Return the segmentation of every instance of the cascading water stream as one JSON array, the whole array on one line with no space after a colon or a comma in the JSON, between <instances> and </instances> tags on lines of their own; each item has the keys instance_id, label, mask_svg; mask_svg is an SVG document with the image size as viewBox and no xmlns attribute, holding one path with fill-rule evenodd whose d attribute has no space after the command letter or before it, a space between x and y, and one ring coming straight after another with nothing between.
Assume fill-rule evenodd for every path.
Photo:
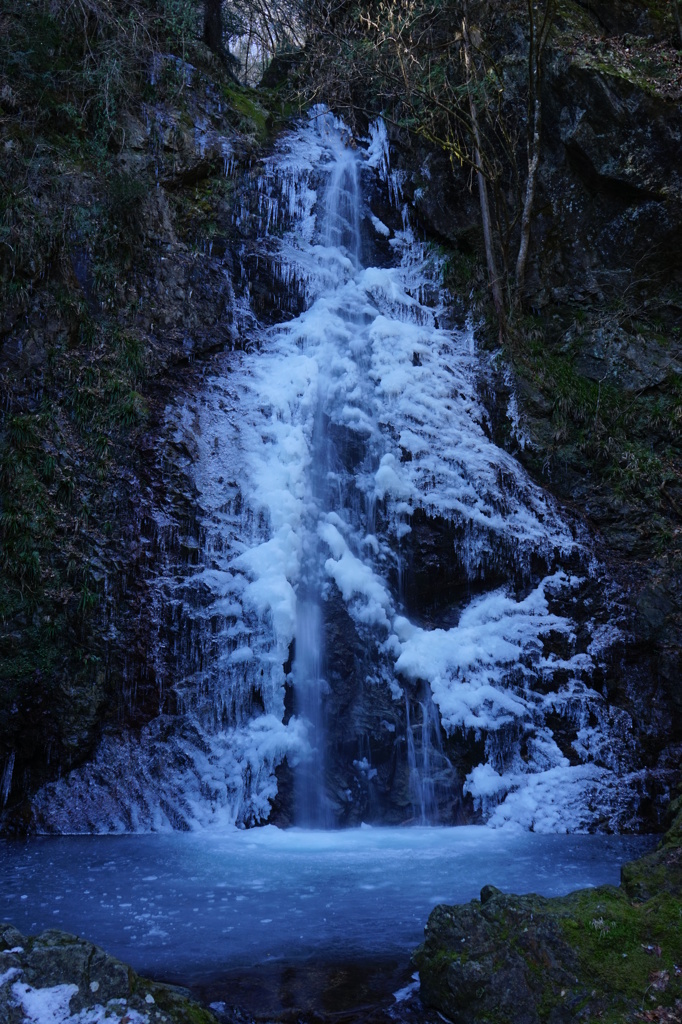
<instances>
[{"instance_id":1,"label":"cascading water stream","mask_svg":"<svg viewBox=\"0 0 682 1024\"><path fill-rule=\"evenodd\" d=\"M296 621L296 658L293 668L296 712L306 725L310 755L297 766L295 777L295 824L310 828L326 828L330 823L326 802L325 769L325 753L326 733L324 717L325 682L323 676L323 624L319 599L302 600L298 601Z\"/></svg>"},{"instance_id":2,"label":"cascading water stream","mask_svg":"<svg viewBox=\"0 0 682 1024\"><path fill-rule=\"evenodd\" d=\"M174 505L172 492L157 514L158 534L169 538L167 562L159 561L156 589L160 636L154 656L161 686L172 690L182 714L163 713L137 733L105 736L95 762L40 792L34 806L36 828L59 831L192 829L272 821L318 827L344 824L486 820L545 831L590 829L605 819L613 826L631 812L636 787L627 713L609 703L591 680L620 632L595 607L589 590L597 585L588 549L514 459L492 442L478 388L481 370L472 326L452 326L437 256L413 237L406 209L390 212L387 196L402 204L403 179L389 167L386 133L380 122L372 126L367 146L353 148L347 127L319 107L265 160L260 185L263 249L255 274L288 296L291 313L274 326L257 328L258 350L217 355L199 392L168 407L166 460L193 496L197 527L188 532L186 504ZM366 197L383 196L375 214Z\"/></svg>"},{"instance_id":3,"label":"cascading water stream","mask_svg":"<svg viewBox=\"0 0 682 1024\"><path fill-rule=\"evenodd\" d=\"M339 154L328 185L323 205L324 214L319 230L327 246L345 250L352 258L355 265L359 267L361 256L361 235L360 226L362 202L360 192L358 164L353 150L348 147Z\"/></svg>"},{"instance_id":4,"label":"cascading water stream","mask_svg":"<svg viewBox=\"0 0 682 1024\"><path fill-rule=\"evenodd\" d=\"M297 602L293 679L296 712L306 725L311 753L295 767L294 822L304 827L325 828L332 823L326 796L326 752L327 739L325 704L327 685L324 676L325 645L322 594L324 583L324 560L317 527L339 502L336 471L340 461L328 430L329 419L325 404L332 382L326 378L325 366L320 366L320 377L310 453L310 482L313 516L305 525L305 535ZM339 153L327 185L318 222L318 231L328 247L348 253L355 267L359 267L361 247L360 222L361 200L357 162L351 149ZM318 346L321 338L315 335L303 345L304 353Z\"/></svg>"},{"instance_id":5,"label":"cascading water stream","mask_svg":"<svg viewBox=\"0 0 682 1024\"><path fill-rule=\"evenodd\" d=\"M433 825L441 822L440 806L445 795L442 780L448 781L452 775L452 766L443 752L439 717L430 693L421 692L415 706L418 713L418 719L413 722L409 696L405 695L405 704L407 753L411 796L414 808L414 818L422 825Z\"/></svg>"}]
</instances>

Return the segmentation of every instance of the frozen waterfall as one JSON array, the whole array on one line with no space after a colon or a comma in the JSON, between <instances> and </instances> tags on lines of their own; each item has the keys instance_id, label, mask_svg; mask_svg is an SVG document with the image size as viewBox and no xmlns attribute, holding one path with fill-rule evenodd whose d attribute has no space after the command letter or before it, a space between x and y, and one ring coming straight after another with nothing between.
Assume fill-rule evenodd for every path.
<instances>
[{"instance_id":1,"label":"frozen waterfall","mask_svg":"<svg viewBox=\"0 0 682 1024\"><path fill-rule=\"evenodd\" d=\"M618 631L589 613L590 556L567 522L511 455L493 444L478 389L481 370L473 327L454 328L440 286L440 257L416 239L401 203L401 174L391 169L385 129L379 121L357 149L343 123L318 107L264 162L258 190L264 249L259 272L298 295L304 311L270 326L255 326L251 351L222 353L207 366L200 392L168 408L168 459L195 489L197 533L190 535L171 498L157 512L156 529L190 552L183 564L160 557L155 590L161 628L155 651L159 680L175 694L177 711L162 713L138 732L105 735L94 763L43 789L33 805L38 828L50 831L146 831L254 824L268 820L322 827L362 822L511 822L540 831L584 830L617 818L628 799L627 713L609 705L593 683L603 652Z\"/></svg>"}]
</instances>

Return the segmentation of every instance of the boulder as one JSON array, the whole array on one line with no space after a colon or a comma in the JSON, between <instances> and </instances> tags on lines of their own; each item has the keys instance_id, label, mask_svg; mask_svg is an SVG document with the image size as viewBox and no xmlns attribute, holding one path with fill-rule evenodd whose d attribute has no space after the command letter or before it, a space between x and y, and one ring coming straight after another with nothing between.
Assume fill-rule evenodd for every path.
<instances>
[{"instance_id":1,"label":"boulder","mask_svg":"<svg viewBox=\"0 0 682 1024\"><path fill-rule=\"evenodd\" d=\"M25 937L9 924L0 924L0 1020L9 1024L41 1023L54 1020L64 1022L81 1020L81 1014L95 1013L114 1019L130 1019L142 1024L215 1024L214 1016L191 999L185 990L159 984L140 977L133 969L86 940L55 929L46 930L37 937Z\"/></svg>"}]
</instances>

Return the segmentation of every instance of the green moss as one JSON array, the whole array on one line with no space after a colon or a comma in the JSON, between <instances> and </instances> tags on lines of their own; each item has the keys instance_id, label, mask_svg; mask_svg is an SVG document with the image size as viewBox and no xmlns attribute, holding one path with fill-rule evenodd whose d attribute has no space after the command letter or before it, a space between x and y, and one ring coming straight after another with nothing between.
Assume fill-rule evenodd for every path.
<instances>
[{"instance_id":1,"label":"green moss","mask_svg":"<svg viewBox=\"0 0 682 1024\"><path fill-rule=\"evenodd\" d=\"M172 199L178 234L188 244L203 251L208 243L226 231L226 225L232 224L232 212L235 200L235 184L230 178L220 175L213 177L207 177L192 188L179 191L173 194Z\"/></svg>"},{"instance_id":2,"label":"green moss","mask_svg":"<svg viewBox=\"0 0 682 1024\"><path fill-rule=\"evenodd\" d=\"M446 256L442 271L442 281L446 288L455 296L470 296L470 300L475 308L480 306L486 292L484 267L480 254L473 252L449 251Z\"/></svg>"},{"instance_id":3,"label":"green moss","mask_svg":"<svg viewBox=\"0 0 682 1024\"><path fill-rule=\"evenodd\" d=\"M672 803L670 827L656 851L624 867L622 887L604 886L550 899L535 895L515 896L484 888L478 901L459 907L438 906L431 914L424 944L414 953L421 975L423 1000L453 1019L463 1010L467 1020L489 1020L501 1024L512 1024L516 1017L508 997L510 988L523 993L528 1014L542 1022L597 1021L620 1024L640 1019L651 1009L662 1016L646 1016L646 1020L672 1020L678 1017L665 1015L669 1006L675 1015L682 999L682 797ZM464 964L467 956L470 967L449 972L451 963Z\"/></svg>"},{"instance_id":4,"label":"green moss","mask_svg":"<svg viewBox=\"0 0 682 1024\"><path fill-rule=\"evenodd\" d=\"M432 966L434 971L442 971L447 969L449 965L455 961L463 963L466 959L466 952L458 951L446 946L442 946L434 951L429 950L429 961Z\"/></svg>"},{"instance_id":5,"label":"green moss","mask_svg":"<svg viewBox=\"0 0 682 1024\"><path fill-rule=\"evenodd\" d=\"M574 0L557 0L557 26L554 31L564 46L569 43L577 36L583 36L593 34L595 27L595 22L588 9Z\"/></svg>"},{"instance_id":6,"label":"green moss","mask_svg":"<svg viewBox=\"0 0 682 1024\"><path fill-rule=\"evenodd\" d=\"M170 1014L172 1021L176 1024L216 1024L216 1019L211 1012L172 989L157 985L138 978L135 984L135 990L140 993L151 992L155 999L157 1006L162 1010Z\"/></svg>"},{"instance_id":7,"label":"green moss","mask_svg":"<svg viewBox=\"0 0 682 1024\"><path fill-rule=\"evenodd\" d=\"M675 493L682 468L679 441L682 425L682 387L677 374L665 372L667 348L679 344L677 328L659 320L653 310L650 318L633 318L625 308L597 309L582 306L573 310L566 308L554 317L524 316L513 323L508 354L530 404L528 424L538 440L537 460L530 449L524 458L538 474L552 474L553 467L573 486L589 477L589 487L603 509L629 506L629 520L652 551L666 551L674 535ZM641 351L643 364L651 363L652 384L639 366L633 372L629 350ZM601 364L592 359L592 349L601 345L609 357ZM580 371L589 367L604 366L601 381ZM643 381L639 389L632 385L637 373Z\"/></svg>"},{"instance_id":8,"label":"green moss","mask_svg":"<svg viewBox=\"0 0 682 1024\"><path fill-rule=\"evenodd\" d=\"M656 990L656 999L664 1005L671 1005L682 993L676 968L680 955L680 935L682 931L682 903L667 893L661 893L644 903L633 902L623 890L606 887L597 890L588 890L575 894L567 903L565 912L560 914L560 923L566 940L577 953L585 975L606 992L613 992L633 1001L642 1001L652 985L652 975L658 973L659 981L666 972L668 976L664 989Z\"/></svg>"},{"instance_id":9,"label":"green moss","mask_svg":"<svg viewBox=\"0 0 682 1024\"><path fill-rule=\"evenodd\" d=\"M678 52L672 46L652 45L650 40L627 35L623 40L591 40L576 53L574 60L578 66L593 69L613 80L620 80L652 96L673 101L679 98L679 77L682 61Z\"/></svg>"},{"instance_id":10,"label":"green moss","mask_svg":"<svg viewBox=\"0 0 682 1024\"><path fill-rule=\"evenodd\" d=\"M223 85L223 95L231 107L240 117L237 123L239 128L247 134L254 135L259 141L264 141L268 135L268 122L269 114L256 98L251 90L230 85Z\"/></svg>"},{"instance_id":11,"label":"green moss","mask_svg":"<svg viewBox=\"0 0 682 1024\"><path fill-rule=\"evenodd\" d=\"M664 893L682 901L682 797L678 797L669 807L670 822L669 829L656 850L638 860L625 865L622 871L622 884L629 896L640 901L647 901Z\"/></svg>"},{"instance_id":12,"label":"green moss","mask_svg":"<svg viewBox=\"0 0 682 1024\"><path fill-rule=\"evenodd\" d=\"M497 971L522 973L539 1020L597 1019L613 1023L631 1019L636 1007L673 1006L682 995L679 967L682 926L682 902L664 888L645 902L634 900L627 890L606 886L552 899L496 895L481 908L475 903L463 908L451 945L447 945L450 924L442 912L447 909L456 920L459 908L437 908L429 924L434 927L414 957L421 972L425 999L447 1013L460 1006L458 1000L465 999L471 1019L501 1022L514 1021L514 1015L503 1008L505 993L491 983ZM449 976L450 964L465 964L470 954L473 969ZM459 940L463 930L467 937L466 947L473 942L475 948L465 951Z\"/></svg>"},{"instance_id":13,"label":"green moss","mask_svg":"<svg viewBox=\"0 0 682 1024\"><path fill-rule=\"evenodd\" d=\"M120 450L147 415L146 403L135 384L145 376L146 350L138 336L87 320L88 334L77 333L75 348L62 348L46 366L44 383L51 400L36 411L8 416L0 430L0 661L3 684L0 688L0 755L21 745L22 729L36 730L30 723L45 719L44 738L56 760L70 744L76 757L104 699L107 680L101 664L96 623L101 600L101 574L92 567L93 550L99 545L98 524L106 520L112 484L108 470L114 450ZM29 748L23 752L29 760L34 752ZM44 716L49 704L49 722Z\"/></svg>"}]
</instances>

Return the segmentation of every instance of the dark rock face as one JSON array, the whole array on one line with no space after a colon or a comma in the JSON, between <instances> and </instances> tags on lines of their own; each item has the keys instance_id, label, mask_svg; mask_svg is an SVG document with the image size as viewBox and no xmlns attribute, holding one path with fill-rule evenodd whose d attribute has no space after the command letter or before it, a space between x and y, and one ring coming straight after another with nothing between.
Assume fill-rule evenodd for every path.
<instances>
[{"instance_id":1,"label":"dark rock face","mask_svg":"<svg viewBox=\"0 0 682 1024\"><path fill-rule=\"evenodd\" d=\"M78 26L49 14L38 24L19 11L3 31L3 58L20 60L26 31L33 39L27 74L17 73L10 104L3 90L3 116L17 137L2 150L2 177L10 183L27 178L24 193L11 189L12 210L27 194L30 219L10 215L7 228L23 244L4 247L0 263L0 460L3 557L0 582L0 809L7 806L11 827L23 832L29 825L25 800L36 788L88 759L105 729L138 728L160 712L174 710L174 694L163 687L150 638L157 631L148 584L150 569L167 547L177 542L179 560L192 558L180 538L168 538L151 515L167 482L157 456L166 397L192 385L199 361L213 351L251 346L253 314L238 300L248 278L239 261L239 249L252 231L248 165L264 140L266 114L255 101L239 97L231 80L199 50L196 65L145 47L152 39L149 25L140 26L134 67L150 66L142 84L130 69L127 35L119 39L125 90L110 124L112 137L95 158L84 142L75 108L64 109L56 66L71 66L76 89L98 89L84 76ZM59 140L59 154L37 163L32 157L52 131ZM233 224L236 179L244 181L241 228ZM178 497L178 515L191 533L193 513L187 496ZM46 78L35 92L32 61ZM20 125L32 123L35 137Z\"/></svg>"},{"instance_id":2,"label":"dark rock face","mask_svg":"<svg viewBox=\"0 0 682 1024\"><path fill-rule=\"evenodd\" d=\"M682 119L679 97L679 55L673 44L674 24L661 6L641 2L562 4L545 60L542 91L543 139L522 318L514 320L504 368L495 361L485 386L493 434L593 532L598 556L621 588L620 607L629 636L608 665L601 685L634 714L644 760L669 782L682 740L679 679L682 667L682 621L680 587L682 505L678 493L682 463L676 425L680 374L682 187L679 159ZM451 252L451 287L484 295L486 287L477 196L443 153L418 144L402 153L406 187L426 228L442 238ZM501 64L509 108L520 109L526 93L526 27L520 9L501 11L483 3L476 7L488 53ZM420 565L432 564L434 585L457 601L456 570L439 555L431 526L406 575L409 595L421 596ZM515 161L525 175L526 153L520 145ZM509 424L511 401L517 405L517 429Z\"/></svg>"},{"instance_id":3,"label":"dark rock face","mask_svg":"<svg viewBox=\"0 0 682 1024\"><path fill-rule=\"evenodd\" d=\"M54 929L48 930L35 937L24 937L10 925L0 925L0 1018L7 1024L21 1024L27 1019L46 1020L78 1015L89 1010L117 1019L127 1019L127 1013L149 1024L166 1021L175 1024L212 1024L215 1020L212 1014L190 1000L189 993L140 978L132 969L87 941Z\"/></svg>"},{"instance_id":4,"label":"dark rock face","mask_svg":"<svg viewBox=\"0 0 682 1024\"><path fill-rule=\"evenodd\" d=\"M369 650L359 635L337 588L324 607L324 626L327 649L326 656L329 693L325 708L328 732L327 769L335 816L339 823L358 825L363 820L372 819L377 810L390 821L404 820L405 808L410 806L404 744L399 737L404 736L404 711L393 701L385 687L367 681L374 673ZM370 780L365 764L371 764L375 770Z\"/></svg>"},{"instance_id":5,"label":"dark rock face","mask_svg":"<svg viewBox=\"0 0 682 1024\"><path fill-rule=\"evenodd\" d=\"M614 70L600 70L586 61L567 64L560 60L550 71L546 94L547 128L547 153L541 180L551 207L543 212L537 235L536 281L543 283L528 301L537 307L552 299L558 302L589 295L609 297L632 284L640 260L647 264L648 273L658 272L659 286L680 272L679 250L676 243L682 224L682 182L675 154L682 124L676 103L652 95Z\"/></svg>"},{"instance_id":6,"label":"dark rock face","mask_svg":"<svg viewBox=\"0 0 682 1024\"><path fill-rule=\"evenodd\" d=\"M604 2L604 0L580 0L580 5L596 17L606 33L610 35L619 35L629 32L644 36L659 35L665 32L665 11L659 5L650 3L645 0L617 0L617 2Z\"/></svg>"},{"instance_id":7,"label":"dark rock face","mask_svg":"<svg viewBox=\"0 0 682 1024\"><path fill-rule=\"evenodd\" d=\"M543 95L544 142L526 296L528 307L539 310L560 305L612 301L632 289L654 293L652 275L659 293L663 284L680 281L681 269L679 239L682 226L682 185L678 156L682 125L679 105L674 99L654 94L616 66L598 65L596 57L570 59L559 51L547 63ZM412 171L416 208L432 231L453 243L464 257L479 247L479 214L474 196L456 176L444 155L422 150L418 155L422 170ZM656 383L656 362L661 377L669 367L669 359L642 352L632 336L637 356L615 353L619 368L629 360L637 375L624 385L632 389ZM598 379L606 379L609 372L608 355L594 355L600 365ZM510 71L510 89L524 90L522 71Z\"/></svg>"}]
</instances>

